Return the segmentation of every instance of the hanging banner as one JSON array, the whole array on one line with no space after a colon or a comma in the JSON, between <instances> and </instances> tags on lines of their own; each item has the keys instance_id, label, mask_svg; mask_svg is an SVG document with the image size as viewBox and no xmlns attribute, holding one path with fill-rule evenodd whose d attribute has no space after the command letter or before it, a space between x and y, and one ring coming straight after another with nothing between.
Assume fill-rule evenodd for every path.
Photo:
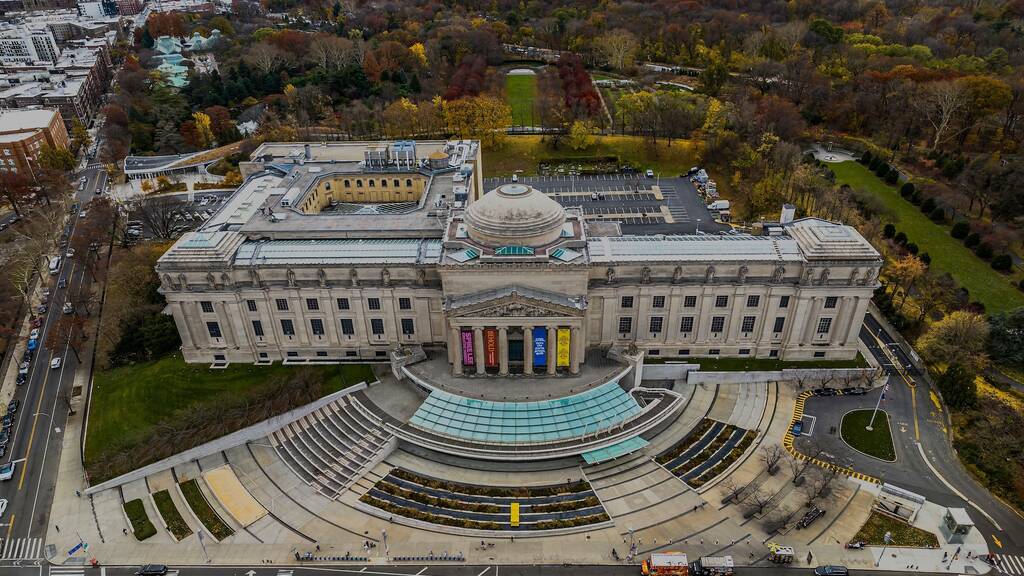
<instances>
[{"instance_id":1,"label":"hanging banner","mask_svg":"<svg viewBox=\"0 0 1024 576\"><path fill-rule=\"evenodd\" d=\"M570 364L570 329L566 328L559 328L557 331L557 352L556 356L557 362L557 366L562 367L568 367Z\"/></svg>"},{"instance_id":2,"label":"hanging banner","mask_svg":"<svg viewBox=\"0 0 1024 576\"><path fill-rule=\"evenodd\" d=\"M472 330L461 330L462 354L462 361L464 365L475 365L474 346L474 334Z\"/></svg>"},{"instance_id":3,"label":"hanging banner","mask_svg":"<svg viewBox=\"0 0 1024 576\"><path fill-rule=\"evenodd\" d=\"M533 366L547 366L547 329L544 327L534 327L532 330L533 354Z\"/></svg>"},{"instance_id":4,"label":"hanging banner","mask_svg":"<svg viewBox=\"0 0 1024 576\"><path fill-rule=\"evenodd\" d=\"M493 328L486 328L483 333L484 339L484 345L485 367L498 367L498 338L497 329Z\"/></svg>"}]
</instances>

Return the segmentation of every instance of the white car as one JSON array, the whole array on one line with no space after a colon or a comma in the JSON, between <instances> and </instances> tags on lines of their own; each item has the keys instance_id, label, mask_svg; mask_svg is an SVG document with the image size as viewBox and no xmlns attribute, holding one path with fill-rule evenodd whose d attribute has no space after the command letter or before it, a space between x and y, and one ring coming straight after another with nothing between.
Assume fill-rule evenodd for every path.
<instances>
[{"instance_id":1,"label":"white car","mask_svg":"<svg viewBox=\"0 0 1024 576\"><path fill-rule=\"evenodd\" d=\"M0 468L0 481L6 481L11 479L14 474L15 465L14 461L3 464Z\"/></svg>"},{"instance_id":2,"label":"white car","mask_svg":"<svg viewBox=\"0 0 1024 576\"><path fill-rule=\"evenodd\" d=\"M66 253L66 257L68 258L72 258L75 254L75 250L73 248L69 248Z\"/></svg>"},{"instance_id":3,"label":"white car","mask_svg":"<svg viewBox=\"0 0 1024 576\"><path fill-rule=\"evenodd\" d=\"M647 178L653 178L654 176L654 171L651 169L647 169L645 174Z\"/></svg>"},{"instance_id":4,"label":"white car","mask_svg":"<svg viewBox=\"0 0 1024 576\"><path fill-rule=\"evenodd\" d=\"M37 328L35 328L31 330L30 335L30 339L38 339L39 337L40 330Z\"/></svg>"},{"instance_id":5,"label":"white car","mask_svg":"<svg viewBox=\"0 0 1024 576\"><path fill-rule=\"evenodd\" d=\"M87 211L84 211L84 210L79 213L79 218L82 219L86 218L87 216Z\"/></svg>"},{"instance_id":6,"label":"white car","mask_svg":"<svg viewBox=\"0 0 1024 576\"><path fill-rule=\"evenodd\" d=\"M61 357L56 357L52 359L50 363L51 369L56 369L60 368L62 361Z\"/></svg>"},{"instance_id":7,"label":"white car","mask_svg":"<svg viewBox=\"0 0 1024 576\"><path fill-rule=\"evenodd\" d=\"M74 312L74 306L70 302L66 302L63 306L62 310L64 314L70 314Z\"/></svg>"},{"instance_id":8,"label":"white car","mask_svg":"<svg viewBox=\"0 0 1024 576\"><path fill-rule=\"evenodd\" d=\"M6 510L8 503L7 499L0 499L0 517L2 517Z\"/></svg>"}]
</instances>

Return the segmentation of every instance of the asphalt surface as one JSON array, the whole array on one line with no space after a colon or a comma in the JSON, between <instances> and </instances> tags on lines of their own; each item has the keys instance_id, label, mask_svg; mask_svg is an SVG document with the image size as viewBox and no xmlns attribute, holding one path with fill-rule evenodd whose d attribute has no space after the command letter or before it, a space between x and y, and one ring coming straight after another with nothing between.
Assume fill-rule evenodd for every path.
<instances>
[{"instance_id":1,"label":"asphalt surface","mask_svg":"<svg viewBox=\"0 0 1024 576\"><path fill-rule=\"evenodd\" d=\"M920 363L869 313L859 336L882 366L893 372L888 381L889 389L881 406L889 415L896 456L896 462L885 462L860 453L843 442L839 433L842 416L849 410L874 407L881 391L877 390L864 396L810 397L805 405L804 428L811 427L811 435L797 438L794 447L806 453L814 443L824 450L823 458L917 493L940 505L965 508L994 554L1019 558L1024 552L1024 519L974 480L964 468L952 448L946 413L928 382L915 368ZM1012 569L1006 564L997 570L1006 574L1024 574ZM894 369L897 361L902 369Z\"/></svg>"},{"instance_id":2,"label":"asphalt surface","mask_svg":"<svg viewBox=\"0 0 1024 576\"><path fill-rule=\"evenodd\" d=\"M698 230L709 233L730 230L729 225L715 223L693 184L686 178L656 176L651 179L642 174L604 174L584 176L530 176L518 177L518 182L529 185L547 194L564 206L577 206L582 208L588 220L603 220L602 213L611 214L630 213L625 217L617 215L606 220L620 222L624 234L693 234ZM489 190L511 182L511 178L485 178L484 189ZM651 190L651 186L660 186L664 200L656 200ZM674 222L666 223L660 210L664 204Z\"/></svg>"},{"instance_id":3,"label":"asphalt surface","mask_svg":"<svg viewBox=\"0 0 1024 576\"><path fill-rule=\"evenodd\" d=\"M637 565L528 565L524 566L470 565L410 565L333 566L319 565L314 567L292 566L268 567L264 565L242 566L229 566L171 567L166 576L321 576L325 574L361 574L369 576L637 576L641 568ZM0 568L0 576L132 576L139 567L75 567L24 566L20 567ZM772 567L761 568L735 568L736 576L813 576L810 568ZM851 570L853 576L890 576L892 572ZM921 576L940 576L932 573L917 572Z\"/></svg>"}]
</instances>

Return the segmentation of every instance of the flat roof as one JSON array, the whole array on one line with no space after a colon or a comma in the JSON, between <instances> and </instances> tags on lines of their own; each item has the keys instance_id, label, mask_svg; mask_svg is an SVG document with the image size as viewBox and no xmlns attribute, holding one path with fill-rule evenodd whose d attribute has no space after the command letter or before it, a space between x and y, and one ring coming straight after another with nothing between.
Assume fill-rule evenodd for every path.
<instances>
[{"instance_id":1,"label":"flat roof","mask_svg":"<svg viewBox=\"0 0 1024 576\"><path fill-rule=\"evenodd\" d=\"M238 265L314 264L436 264L441 255L441 241L436 239L393 239L343 240L276 240L243 242L236 253L234 263Z\"/></svg>"},{"instance_id":2,"label":"flat roof","mask_svg":"<svg viewBox=\"0 0 1024 576\"><path fill-rule=\"evenodd\" d=\"M44 128L48 126L52 122L58 111L50 109L28 109L26 110L8 110L0 113L0 132L6 132L25 131Z\"/></svg>"},{"instance_id":3,"label":"flat roof","mask_svg":"<svg viewBox=\"0 0 1024 576\"><path fill-rule=\"evenodd\" d=\"M589 239L588 246L591 261L597 263L607 263L645 261L762 261L794 262L801 261L802 257L797 241L785 236L715 235L701 235L600 237Z\"/></svg>"}]
</instances>

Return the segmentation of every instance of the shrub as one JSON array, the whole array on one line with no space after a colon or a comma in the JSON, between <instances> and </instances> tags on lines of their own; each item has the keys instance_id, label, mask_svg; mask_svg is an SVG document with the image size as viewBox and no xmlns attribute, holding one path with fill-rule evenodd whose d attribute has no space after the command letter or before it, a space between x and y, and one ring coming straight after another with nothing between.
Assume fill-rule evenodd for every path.
<instances>
[{"instance_id":1,"label":"shrub","mask_svg":"<svg viewBox=\"0 0 1024 576\"><path fill-rule=\"evenodd\" d=\"M915 190L911 195L909 199L912 204L916 205L920 205L922 202L922 197L919 191Z\"/></svg>"},{"instance_id":2,"label":"shrub","mask_svg":"<svg viewBox=\"0 0 1024 576\"><path fill-rule=\"evenodd\" d=\"M895 226L891 223L887 223L883 228L883 237L887 239L893 238L896 232Z\"/></svg>"},{"instance_id":3,"label":"shrub","mask_svg":"<svg viewBox=\"0 0 1024 576\"><path fill-rule=\"evenodd\" d=\"M883 179L891 172L891 167L886 163L881 163L876 170L875 173L878 177Z\"/></svg>"},{"instance_id":4,"label":"shrub","mask_svg":"<svg viewBox=\"0 0 1024 576\"><path fill-rule=\"evenodd\" d=\"M962 240L967 237L970 232L970 224L965 221L957 221L953 226L950 233L953 238Z\"/></svg>"},{"instance_id":5,"label":"shrub","mask_svg":"<svg viewBox=\"0 0 1024 576\"><path fill-rule=\"evenodd\" d=\"M859 163L866 165L870 164L873 159L873 156L870 151L865 151L862 155L858 160Z\"/></svg>"},{"instance_id":6,"label":"shrub","mask_svg":"<svg viewBox=\"0 0 1024 576\"><path fill-rule=\"evenodd\" d=\"M994 269L998 271L1003 272L1010 270L1013 262L1009 254L1001 254L996 256L992 259L991 266Z\"/></svg>"},{"instance_id":7,"label":"shrub","mask_svg":"<svg viewBox=\"0 0 1024 576\"><path fill-rule=\"evenodd\" d=\"M980 243L980 236L977 232L973 232L968 234L964 240L964 245L969 248L976 246Z\"/></svg>"},{"instance_id":8,"label":"shrub","mask_svg":"<svg viewBox=\"0 0 1024 576\"><path fill-rule=\"evenodd\" d=\"M934 222L939 223L944 223L946 216L945 210L940 206L938 206L929 213L929 218Z\"/></svg>"},{"instance_id":9,"label":"shrub","mask_svg":"<svg viewBox=\"0 0 1024 576\"><path fill-rule=\"evenodd\" d=\"M873 172L877 172L882 162L881 158L877 157L873 157L868 164L868 168Z\"/></svg>"},{"instance_id":10,"label":"shrub","mask_svg":"<svg viewBox=\"0 0 1024 576\"><path fill-rule=\"evenodd\" d=\"M984 303L977 301L971 301L965 308L967 311L983 315L986 309Z\"/></svg>"},{"instance_id":11,"label":"shrub","mask_svg":"<svg viewBox=\"0 0 1024 576\"><path fill-rule=\"evenodd\" d=\"M947 178L951 179L957 176L963 169L966 161L962 158L958 158L955 160L946 162L946 163L942 168L942 174Z\"/></svg>"},{"instance_id":12,"label":"shrub","mask_svg":"<svg viewBox=\"0 0 1024 576\"><path fill-rule=\"evenodd\" d=\"M1019 281L1018 286L1021 290L1024 290L1024 278L1023 278Z\"/></svg>"},{"instance_id":13,"label":"shrub","mask_svg":"<svg viewBox=\"0 0 1024 576\"><path fill-rule=\"evenodd\" d=\"M920 209L922 213L928 214L932 212L937 206L937 205L934 199L929 197L924 200L920 205Z\"/></svg>"},{"instance_id":14,"label":"shrub","mask_svg":"<svg viewBox=\"0 0 1024 576\"><path fill-rule=\"evenodd\" d=\"M907 235L901 231L896 233L894 237L894 241L898 244L902 245L906 244L907 240Z\"/></svg>"},{"instance_id":15,"label":"shrub","mask_svg":"<svg viewBox=\"0 0 1024 576\"><path fill-rule=\"evenodd\" d=\"M992 247L986 242L982 242L976 246L974 250L976 255L981 258L986 260L992 257L994 252Z\"/></svg>"},{"instance_id":16,"label":"shrub","mask_svg":"<svg viewBox=\"0 0 1024 576\"><path fill-rule=\"evenodd\" d=\"M974 376L957 364L948 367L945 372L938 374L935 379L946 403L953 407L960 408L973 406L977 400L977 391Z\"/></svg>"},{"instance_id":17,"label":"shrub","mask_svg":"<svg viewBox=\"0 0 1024 576\"><path fill-rule=\"evenodd\" d=\"M925 264L930 266L931 260L930 253L926 252L925 252L918 254L918 258Z\"/></svg>"},{"instance_id":18,"label":"shrub","mask_svg":"<svg viewBox=\"0 0 1024 576\"><path fill-rule=\"evenodd\" d=\"M915 192L915 185L911 182L906 182L901 186L900 191L900 195L905 198L909 197L909 196Z\"/></svg>"},{"instance_id":19,"label":"shrub","mask_svg":"<svg viewBox=\"0 0 1024 576\"><path fill-rule=\"evenodd\" d=\"M914 255L917 255L919 251L919 247L913 242L909 242L905 247L908 251L909 252Z\"/></svg>"},{"instance_id":20,"label":"shrub","mask_svg":"<svg viewBox=\"0 0 1024 576\"><path fill-rule=\"evenodd\" d=\"M899 177L899 172L896 170L890 170L885 177L885 181L887 184L894 185L898 183Z\"/></svg>"}]
</instances>

